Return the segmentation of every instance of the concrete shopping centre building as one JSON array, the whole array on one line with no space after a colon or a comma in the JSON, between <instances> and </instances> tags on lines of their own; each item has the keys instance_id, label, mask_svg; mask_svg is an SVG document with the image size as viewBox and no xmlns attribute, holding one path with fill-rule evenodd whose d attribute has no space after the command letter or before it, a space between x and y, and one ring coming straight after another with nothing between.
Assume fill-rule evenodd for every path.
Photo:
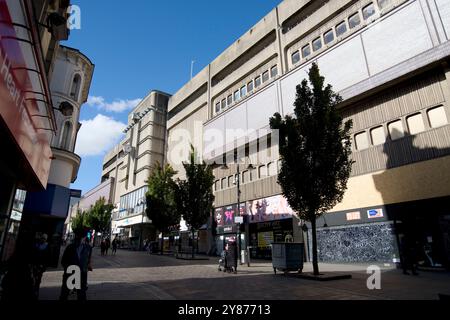
<instances>
[{"instance_id":1,"label":"concrete shopping centre building","mask_svg":"<svg viewBox=\"0 0 450 320\"><path fill-rule=\"evenodd\" d=\"M205 160L218 163L235 149L246 150L238 156L240 189L240 200L238 205L236 181L237 165L227 161L227 169L216 167L214 228L208 227L216 239L207 245L220 251L227 237L235 237L240 227L243 246L251 246L252 257L270 257L270 241L283 241L288 233L309 248L310 234L290 209L277 182L279 159L276 139L268 134L269 118L276 112L286 115L292 114L296 87L306 76L312 62L317 62L326 80L344 99L338 107L345 120L353 119L352 133L354 165L344 200L318 221L319 260L324 261L355 262L377 261L396 262L399 257L399 241L403 234L414 234L423 259L429 266L442 266L450 261L450 127L448 123L450 94L450 2L446 0L284 0L172 96L154 90L130 115L127 137L104 158L103 179L115 178L117 185L114 200L118 205L118 212L114 223L127 218L130 226L144 223L142 196L149 170L156 161L170 163L182 174L181 160L186 161L190 143L200 150ZM234 215L244 215L244 222L241 226L234 224ZM142 123L146 117L158 117L150 120L150 124Z\"/></svg>"}]
</instances>

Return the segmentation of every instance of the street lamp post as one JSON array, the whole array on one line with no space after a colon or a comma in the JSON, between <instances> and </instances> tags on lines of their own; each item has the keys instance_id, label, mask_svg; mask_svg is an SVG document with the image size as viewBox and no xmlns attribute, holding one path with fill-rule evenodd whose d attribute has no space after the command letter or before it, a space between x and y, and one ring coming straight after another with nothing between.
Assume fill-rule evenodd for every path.
<instances>
[{"instance_id":1,"label":"street lamp post","mask_svg":"<svg viewBox=\"0 0 450 320\"><path fill-rule=\"evenodd\" d=\"M235 183L237 187L237 211L239 216L241 216L240 209L240 196L241 192L240 187L240 167L238 162L236 160L237 166L237 172L236 174L237 176L235 180ZM238 257L242 265L242 257L241 246L242 246L240 229L241 225L240 220L237 224L238 229L237 231L238 243L237 241L238 247ZM225 163L221 168L225 170L229 169L229 168ZM250 164L249 163L248 168L250 170L254 169L254 165Z\"/></svg>"}]
</instances>

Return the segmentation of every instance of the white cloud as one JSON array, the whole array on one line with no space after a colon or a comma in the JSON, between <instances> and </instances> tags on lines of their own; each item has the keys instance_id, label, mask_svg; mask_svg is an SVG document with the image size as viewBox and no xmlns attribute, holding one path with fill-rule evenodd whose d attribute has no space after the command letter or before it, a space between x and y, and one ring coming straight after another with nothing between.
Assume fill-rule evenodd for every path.
<instances>
[{"instance_id":1,"label":"white cloud","mask_svg":"<svg viewBox=\"0 0 450 320\"><path fill-rule=\"evenodd\" d=\"M82 126L78 134L76 148L75 152L82 157L103 155L119 142L120 139L123 135L123 131L126 127L126 124L122 123L99 113L95 118L88 120L82 120L81 122Z\"/></svg>"},{"instance_id":2,"label":"white cloud","mask_svg":"<svg viewBox=\"0 0 450 320\"><path fill-rule=\"evenodd\" d=\"M112 102L106 102L104 98L100 96L89 96L88 99L87 104L90 106L94 106L107 111L111 112L115 112L119 113L128 110L130 110L137 106L142 100L143 99L137 99L127 100L119 99Z\"/></svg>"}]
</instances>

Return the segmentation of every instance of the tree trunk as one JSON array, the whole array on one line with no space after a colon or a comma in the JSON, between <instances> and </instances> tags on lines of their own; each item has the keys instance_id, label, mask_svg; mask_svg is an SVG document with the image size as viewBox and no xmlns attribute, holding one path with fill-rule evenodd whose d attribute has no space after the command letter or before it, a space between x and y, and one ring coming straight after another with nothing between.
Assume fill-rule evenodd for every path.
<instances>
[{"instance_id":1,"label":"tree trunk","mask_svg":"<svg viewBox=\"0 0 450 320\"><path fill-rule=\"evenodd\" d=\"M313 267L313 271L314 275L319 275L318 259L317 250L317 243L316 224L316 219L315 215L313 216L311 220L312 240L312 253L313 257L312 261Z\"/></svg>"}]
</instances>

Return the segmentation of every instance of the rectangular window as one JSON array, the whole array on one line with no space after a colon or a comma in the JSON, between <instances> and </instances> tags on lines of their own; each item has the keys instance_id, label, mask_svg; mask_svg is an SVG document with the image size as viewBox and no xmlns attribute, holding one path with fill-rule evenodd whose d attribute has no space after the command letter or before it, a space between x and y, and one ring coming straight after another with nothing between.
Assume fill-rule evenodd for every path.
<instances>
[{"instance_id":1,"label":"rectangular window","mask_svg":"<svg viewBox=\"0 0 450 320\"><path fill-rule=\"evenodd\" d=\"M241 86L240 93L240 94L242 98L246 96L247 94L247 88L248 87L244 86L242 88Z\"/></svg>"},{"instance_id":2,"label":"rectangular window","mask_svg":"<svg viewBox=\"0 0 450 320\"><path fill-rule=\"evenodd\" d=\"M238 90L234 92L234 102L237 102L240 98L240 91Z\"/></svg>"},{"instance_id":3,"label":"rectangular window","mask_svg":"<svg viewBox=\"0 0 450 320\"><path fill-rule=\"evenodd\" d=\"M342 35L346 32L347 32L347 26L345 21L343 21L337 25L335 29L336 31L336 37L338 37Z\"/></svg>"},{"instance_id":4,"label":"rectangular window","mask_svg":"<svg viewBox=\"0 0 450 320\"><path fill-rule=\"evenodd\" d=\"M388 129L391 140L396 140L401 138L405 136L403 125L401 120L397 120L388 124Z\"/></svg>"},{"instance_id":5,"label":"rectangular window","mask_svg":"<svg viewBox=\"0 0 450 320\"><path fill-rule=\"evenodd\" d=\"M363 8L362 11L363 15L363 19L366 20L370 17L375 14L375 8L373 3L370 3L370 4Z\"/></svg>"},{"instance_id":6,"label":"rectangular window","mask_svg":"<svg viewBox=\"0 0 450 320\"><path fill-rule=\"evenodd\" d=\"M250 171L247 170L243 172L242 181L242 183L246 183L250 182Z\"/></svg>"},{"instance_id":7,"label":"rectangular window","mask_svg":"<svg viewBox=\"0 0 450 320\"><path fill-rule=\"evenodd\" d=\"M269 71L265 71L262 75L262 79L263 83L269 80Z\"/></svg>"},{"instance_id":8,"label":"rectangular window","mask_svg":"<svg viewBox=\"0 0 450 320\"><path fill-rule=\"evenodd\" d=\"M363 150L368 148L369 147L369 143L368 139L367 134L366 132L362 132L355 135L355 146L357 150Z\"/></svg>"},{"instance_id":9,"label":"rectangular window","mask_svg":"<svg viewBox=\"0 0 450 320\"><path fill-rule=\"evenodd\" d=\"M293 64L295 64L299 62L300 60L300 53L298 50L294 52L291 57L292 63Z\"/></svg>"},{"instance_id":10,"label":"rectangular window","mask_svg":"<svg viewBox=\"0 0 450 320\"><path fill-rule=\"evenodd\" d=\"M254 168L250 170L250 181L253 181L258 179L257 172L256 168Z\"/></svg>"},{"instance_id":11,"label":"rectangular window","mask_svg":"<svg viewBox=\"0 0 450 320\"><path fill-rule=\"evenodd\" d=\"M223 99L221 102L221 107L223 111L226 107L226 99Z\"/></svg>"},{"instance_id":12,"label":"rectangular window","mask_svg":"<svg viewBox=\"0 0 450 320\"><path fill-rule=\"evenodd\" d=\"M263 165L264 166L260 166L258 172L259 170L259 177L260 179L263 178L267 177L267 167Z\"/></svg>"},{"instance_id":13,"label":"rectangular window","mask_svg":"<svg viewBox=\"0 0 450 320\"><path fill-rule=\"evenodd\" d=\"M215 106L215 112L218 113L220 112L220 102L217 102Z\"/></svg>"},{"instance_id":14,"label":"rectangular window","mask_svg":"<svg viewBox=\"0 0 450 320\"><path fill-rule=\"evenodd\" d=\"M370 131L372 142L373 145L380 145L385 143L386 142L386 138L384 130L385 129L381 126L374 128Z\"/></svg>"},{"instance_id":15,"label":"rectangular window","mask_svg":"<svg viewBox=\"0 0 450 320\"><path fill-rule=\"evenodd\" d=\"M275 162L272 162L268 164L268 174L269 176L273 176L277 175L277 167Z\"/></svg>"},{"instance_id":16,"label":"rectangular window","mask_svg":"<svg viewBox=\"0 0 450 320\"><path fill-rule=\"evenodd\" d=\"M218 179L215 183L215 191L219 190L219 182Z\"/></svg>"},{"instance_id":17,"label":"rectangular window","mask_svg":"<svg viewBox=\"0 0 450 320\"><path fill-rule=\"evenodd\" d=\"M227 98L227 105L229 106L233 103L233 99L232 95L229 95Z\"/></svg>"},{"instance_id":18,"label":"rectangular window","mask_svg":"<svg viewBox=\"0 0 450 320\"><path fill-rule=\"evenodd\" d=\"M232 187L234 183L235 179L234 181L234 176L229 176L228 179L228 187Z\"/></svg>"},{"instance_id":19,"label":"rectangular window","mask_svg":"<svg viewBox=\"0 0 450 320\"><path fill-rule=\"evenodd\" d=\"M320 37L318 38L314 40L313 40L312 44L313 48L313 51L317 51L317 50L321 49L322 45L322 41Z\"/></svg>"},{"instance_id":20,"label":"rectangular window","mask_svg":"<svg viewBox=\"0 0 450 320\"><path fill-rule=\"evenodd\" d=\"M384 9L386 7L390 4L391 0L378 0L378 4L380 8L380 9Z\"/></svg>"},{"instance_id":21,"label":"rectangular window","mask_svg":"<svg viewBox=\"0 0 450 320\"><path fill-rule=\"evenodd\" d=\"M359 17L359 12L356 13L349 17L348 22L349 20L349 27L350 29L354 28L360 24L361 22L360 15Z\"/></svg>"},{"instance_id":22,"label":"rectangular window","mask_svg":"<svg viewBox=\"0 0 450 320\"><path fill-rule=\"evenodd\" d=\"M254 87L253 85L253 81L250 81L247 85L247 92L249 93L253 92Z\"/></svg>"},{"instance_id":23,"label":"rectangular window","mask_svg":"<svg viewBox=\"0 0 450 320\"><path fill-rule=\"evenodd\" d=\"M271 70L271 77L273 78L277 76L278 74L278 70L277 65L276 65L272 67Z\"/></svg>"},{"instance_id":24,"label":"rectangular window","mask_svg":"<svg viewBox=\"0 0 450 320\"><path fill-rule=\"evenodd\" d=\"M431 128L435 128L443 126L447 124L448 124L448 122L444 107L442 106L438 106L440 107L433 108L428 110L427 113L429 121Z\"/></svg>"},{"instance_id":25,"label":"rectangular window","mask_svg":"<svg viewBox=\"0 0 450 320\"><path fill-rule=\"evenodd\" d=\"M324 38L324 43L326 44L331 43L334 39L334 33L332 29L328 30L330 31L325 32L323 36Z\"/></svg>"},{"instance_id":26,"label":"rectangular window","mask_svg":"<svg viewBox=\"0 0 450 320\"><path fill-rule=\"evenodd\" d=\"M227 182L226 178L222 178L221 183L221 189L223 189L227 188Z\"/></svg>"},{"instance_id":27,"label":"rectangular window","mask_svg":"<svg viewBox=\"0 0 450 320\"><path fill-rule=\"evenodd\" d=\"M311 49L309 44L307 45L302 48L302 54L303 58L305 58L311 54Z\"/></svg>"},{"instance_id":28,"label":"rectangular window","mask_svg":"<svg viewBox=\"0 0 450 320\"><path fill-rule=\"evenodd\" d=\"M258 88L261 84L261 78L262 77L258 76L254 79L255 84L255 88Z\"/></svg>"},{"instance_id":29,"label":"rectangular window","mask_svg":"<svg viewBox=\"0 0 450 320\"><path fill-rule=\"evenodd\" d=\"M416 114L408 117L407 116L407 121L409 132L412 135L425 131L424 123L423 122L422 115L419 113Z\"/></svg>"}]
</instances>

